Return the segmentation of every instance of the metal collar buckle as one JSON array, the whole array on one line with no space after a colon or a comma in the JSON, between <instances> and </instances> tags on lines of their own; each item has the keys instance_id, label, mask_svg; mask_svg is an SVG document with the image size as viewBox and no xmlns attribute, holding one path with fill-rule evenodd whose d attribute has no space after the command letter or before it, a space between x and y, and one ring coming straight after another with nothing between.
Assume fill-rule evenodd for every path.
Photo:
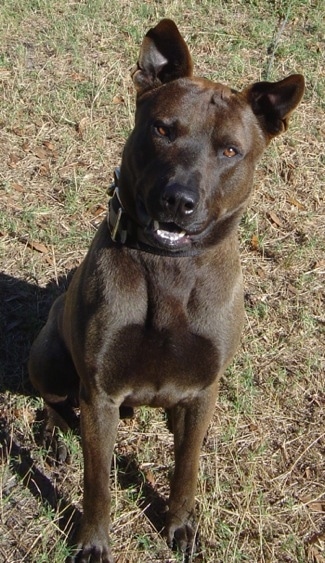
<instances>
[{"instance_id":1,"label":"metal collar buckle","mask_svg":"<svg viewBox=\"0 0 325 563\"><path fill-rule=\"evenodd\" d=\"M115 225L113 228L112 232L111 230L111 235L112 241L117 242L116 240L116 236L118 232L119 226L123 212L122 208L119 208Z\"/></svg>"},{"instance_id":2,"label":"metal collar buckle","mask_svg":"<svg viewBox=\"0 0 325 563\"><path fill-rule=\"evenodd\" d=\"M123 215L125 215L122 204L120 199L118 186L120 174L120 169L116 168L114 171L114 182L108 189L109 200L108 205L108 217L107 215L109 229L111 234L112 241L115 242L125 243L127 236L127 226L122 224Z\"/></svg>"}]
</instances>

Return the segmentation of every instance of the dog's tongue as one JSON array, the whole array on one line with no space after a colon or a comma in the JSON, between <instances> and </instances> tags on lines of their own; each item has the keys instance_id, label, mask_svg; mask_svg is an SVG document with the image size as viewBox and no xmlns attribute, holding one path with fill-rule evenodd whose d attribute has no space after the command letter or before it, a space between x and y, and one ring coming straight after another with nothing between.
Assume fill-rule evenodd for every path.
<instances>
[{"instance_id":1,"label":"dog's tongue","mask_svg":"<svg viewBox=\"0 0 325 563\"><path fill-rule=\"evenodd\" d=\"M185 236L186 232L178 227L173 223L159 223L158 221L154 221L153 227L157 235L161 238L169 241L170 242L176 242Z\"/></svg>"}]
</instances>

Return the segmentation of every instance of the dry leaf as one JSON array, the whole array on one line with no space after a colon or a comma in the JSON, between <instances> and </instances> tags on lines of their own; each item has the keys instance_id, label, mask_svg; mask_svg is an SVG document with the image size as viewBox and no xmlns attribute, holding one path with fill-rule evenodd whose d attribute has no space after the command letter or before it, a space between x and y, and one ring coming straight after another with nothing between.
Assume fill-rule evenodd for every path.
<instances>
[{"instance_id":1,"label":"dry leaf","mask_svg":"<svg viewBox=\"0 0 325 563\"><path fill-rule=\"evenodd\" d=\"M42 160L46 160L47 158L47 154L46 150L45 150L41 147L36 147L33 152L35 156Z\"/></svg>"},{"instance_id":2,"label":"dry leaf","mask_svg":"<svg viewBox=\"0 0 325 563\"><path fill-rule=\"evenodd\" d=\"M27 245L34 250L35 250L41 253L47 253L48 251L47 247L44 244L36 242L37 241L30 241Z\"/></svg>"},{"instance_id":3,"label":"dry leaf","mask_svg":"<svg viewBox=\"0 0 325 563\"><path fill-rule=\"evenodd\" d=\"M147 470L144 471L144 472L147 483L148 483L154 488L156 483L155 480L155 478L153 472L149 469Z\"/></svg>"},{"instance_id":4,"label":"dry leaf","mask_svg":"<svg viewBox=\"0 0 325 563\"><path fill-rule=\"evenodd\" d=\"M22 150L23 148L24 152L29 152L30 148L30 143L29 141L25 141L22 145Z\"/></svg>"},{"instance_id":5,"label":"dry leaf","mask_svg":"<svg viewBox=\"0 0 325 563\"><path fill-rule=\"evenodd\" d=\"M21 237L20 236L19 241L27 245L27 247L28 247L41 253L48 253L48 250L46 246L42 243L40 243L36 241L31 241L25 238L26 237Z\"/></svg>"},{"instance_id":6,"label":"dry leaf","mask_svg":"<svg viewBox=\"0 0 325 563\"><path fill-rule=\"evenodd\" d=\"M299 498L301 502L303 502L311 511L316 512L324 512L325 510L325 503L320 501L321 500L313 500L313 498L309 495L301 495Z\"/></svg>"},{"instance_id":7,"label":"dry leaf","mask_svg":"<svg viewBox=\"0 0 325 563\"><path fill-rule=\"evenodd\" d=\"M14 210L18 211L22 211L21 210L17 204L17 200L19 200L19 198L18 194L13 194L13 196L11 197L7 196L6 199L6 204L9 208L11 206Z\"/></svg>"},{"instance_id":8,"label":"dry leaf","mask_svg":"<svg viewBox=\"0 0 325 563\"><path fill-rule=\"evenodd\" d=\"M25 133L23 129L17 127L12 129L13 133L17 135L18 136L22 136L20 137L24 136Z\"/></svg>"},{"instance_id":9,"label":"dry leaf","mask_svg":"<svg viewBox=\"0 0 325 563\"><path fill-rule=\"evenodd\" d=\"M50 166L48 160L47 162L43 162L40 166L38 170L38 173L42 176L46 176L46 177L50 175Z\"/></svg>"},{"instance_id":10,"label":"dry leaf","mask_svg":"<svg viewBox=\"0 0 325 563\"><path fill-rule=\"evenodd\" d=\"M280 227L282 227L283 224L280 218L273 212L269 212L267 215L272 222L273 223Z\"/></svg>"},{"instance_id":11,"label":"dry leaf","mask_svg":"<svg viewBox=\"0 0 325 563\"><path fill-rule=\"evenodd\" d=\"M305 209L304 205L294 198L295 197L290 196L288 197L287 198L287 202L296 207L300 210L305 210Z\"/></svg>"},{"instance_id":12,"label":"dry leaf","mask_svg":"<svg viewBox=\"0 0 325 563\"><path fill-rule=\"evenodd\" d=\"M312 475L312 471L311 471L310 467L306 467L305 471L305 475L307 479L311 479Z\"/></svg>"},{"instance_id":13,"label":"dry leaf","mask_svg":"<svg viewBox=\"0 0 325 563\"><path fill-rule=\"evenodd\" d=\"M11 168L15 168L18 162L21 160L19 156L13 153L12 152L9 156L9 160L8 164L10 167Z\"/></svg>"},{"instance_id":14,"label":"dry leaf","mask_svg":"<svg viewBox=\"0 0 325 563\"><path fill-rule=\"evenodd\" d=\"M311 545L312 546L308 546L308 552L307 559L308 563L325 563L325 559L324 558L315 546Z\"/></svg>"},{"instance_id":15,"label":"dry leaf","mask_svg":"<svg viewBox=\"0 0 325 563\"><path fill-rule=\"evenodd\" d=\"M53 152L55 148L54 144L50 141L44 141L43 144L44 148L45 146L47 150Z\"/></svg>"},{"instance_id":16,"label":"dry leaf","mask_svg":"<svg viewBox=\"0 0 325 563\"><path fill-rule=\"evenodd\" d=\"M13 183L12 186L12 188L16 191L22 193L20 192L24 192L24 189L22 185L21 187L21 185L17 183Z\"/></svg>"},{"instance_id":17,"label":"dry leaf","mask_svg":"<svg viewBox=\"0 0 325 563\"><path fill-rule=\"evenodd\" d=\"M29 410L22 408L18 408L18 407L13 410L13 412L14 416L18 419L21 420L25 419L28 423L32 423L34 420L34 413L33 413Z\"/></svg>"},{"instance_id":18,"label":"dry leaf","mask_svg":"<svg viewBox=\"0 0 325 563\"><path fill-rule=\"evenodd\" d=\"M297 294L298 294L298 290L291 284L289 282L288 287L288 289L290 293Z\"/></svg>"},{"instance_id":19,"label":"dry leaf","mask_svg":"<svg viewBox=\"0 0 325 563\"><path fill-rule=\"evenodd\" d=\"M316 512L324 512L324 505L320 502L310 502L312 503L308 503L308 507L311 511Z\"/></svg>"},{"instance_id":20,"label":"dry leaf","mask_svg":"<svg viewBox=\"0 0 325 563\"><path fill-rule=\"evenodd\" d=\"M315 531L308 535L308 536L305 541L307 545L311 545L316 543L320 541L324 541L325 539L325 533L321 531Z\"/></svg>"},{"instance_id":21,"label":"dry leaf","mask_svg":"<svg viewBox=\"0 0 325 563\"><path fill-rule=\"evenodd\" d=\"M325 260L319 260L315 262L314 262L312 266L312 268L313 270L320 269L325 267Z\"/></svg>"},{"instance_id":22,"label":"dry leaf","mask_svg":"<svg viewBox=\"0 0 325 563\"><path fill-rule=\"evenodd\" d=\"M124 98L122 96L118 95L117 95L113 97L112 102L112 103L117 105L119 104L123 104L124 102Z\"/></svg>"},{"instance_id":23,"label":"dry leaf","mask_svg":"<svg viewBox=\"0 0 325 563\"><path fill-rule=\"evenodd\" d=\"M88 122L88 118L87 117L83 117L76 125L76 129L80 136L83 137L85 131L87 127Z\"/></svg>"},{"instance_id":24,"label":"dry leaf","mask_svg":"<svg viewBox=\"0 0 325 563\"><path fill-rule=\"evenodd\" d=\"M53 259L49 256L51 255L45 254L44 253L44 258L45 260L49 265L53 267L54 263Z\"/></svg>"},{"instance_id":25,"label":"dry leaf","mask_svg":"<svg viewBox=\"0 0 325 563\"><path fill-rule=\"evenodd\" d=\"M71 73L70 76L71 79L77 82L83 81L85 80L85 76L77 72L73 72L75 73Z\"/></svg>"},{"instance_id":26,"label":"dry leaf","mask_svg":"<svg viewBox=\"0 0 325 563\"><path fill-rule=\"evenodd\" d=\"M259 250L259 240L257 235L255 234L252 235L250 243L251 243L251 248L256 251Z\"/></svg>"},{"instance_id":27,"label":"dry leaf","mask_svg":"<svg viewBox=\"0 0 325 563\"><path fill-rule=\"evenodd\" d=\"M59 169L59 174L61 178L71 175L72 172L73 174L73 169L78 166L78 162L73 162L68 164L67 164Z\"/></svg>"},{"instance_id":28,"label":"dry leaf","mask_svg":"<svg viewBox=\"0 0 325 563\"><path fill-rule=\"evenodd\" d=\"M92 215L95 217L96 217L106 211L107 209L106 207L100 204L98 205L96 205L91 211Z\"/></svg>"},{"instance_id":29,"label":"dry leaf","mask_svg":"<svg viewBox=\"0 0 325 563\"><path fill-rule=\"evenodd\" d=\"M0 68L0 80L4 80L10 78L11 74L10 70L8 70L4 68Z\"/></svg>"}]
</instances>

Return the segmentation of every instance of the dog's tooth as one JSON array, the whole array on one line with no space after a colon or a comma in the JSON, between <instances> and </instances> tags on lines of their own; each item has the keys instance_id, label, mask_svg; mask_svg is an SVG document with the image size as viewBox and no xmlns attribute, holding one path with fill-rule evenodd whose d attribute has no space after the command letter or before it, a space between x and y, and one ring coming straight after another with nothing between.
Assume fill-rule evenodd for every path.
<instances>
[{"instance_id":1,"label":"dog's tooth","mask_svg":"<svg viewBox=\"0 0 325 563\"><path fill-rule=\"evenodd\" d=\"M159 226L160 226L158 221L154 220L153 223L153 227L154 231L158 231L159 230Z\"/></svg>"},{"instance_id":2,"label":"dog's tooth","mask_svg":"<svg viewBox=\"0 0 325 563\"><path fill-rule=\"evenodd\" d=\"M172 242L175 241L179 240L181 238L186 234L185 231L178 232L180 233L166 231L158 229L157 231L157 235Z\"/></svg>"}]
</instances>

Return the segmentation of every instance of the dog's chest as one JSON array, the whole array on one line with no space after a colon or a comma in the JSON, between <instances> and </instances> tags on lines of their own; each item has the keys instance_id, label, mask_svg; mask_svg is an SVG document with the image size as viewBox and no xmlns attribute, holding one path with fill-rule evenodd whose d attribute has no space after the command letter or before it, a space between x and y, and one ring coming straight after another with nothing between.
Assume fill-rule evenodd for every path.
<instances>
[{"instance_id":1,"label":"dog's chest","mask_svg":"<svg viewBox=\"0 0 325 563\"><path fill-rule=\"evenodd\" d=\"M132 299L128 296L129 303L128 316L122 302L118 305L118 301L123 299L123 295L116 296L115 304L119 310L123 310L123 326L118 327L107 355L113 362L113 378L109 377L108 385L114 388L116 394L123 397L123 402L131 406L144 404L155 406L169 407L176 403L189 400L203 389L214 381L220 369L220 355L217 342L210 333L209 325L215 314L197 295L197 279L192 272L183 272L174 267L161 272L157 267L146 280L145 284L139 283L138 289L134 288Z\"/></svg>"},{"instance_id":2,"label":"dog's chest","mask_svg":"<svg viewBox=\"0 0 325 563\"><path fill-rule=\"evenodd\" d=\"M157 329L153 326L132 325L124 328L119 335L117 346L119 356L119 374L121 378L125 403L134 406L144 404L155 406L169 407L176 403L190 399L215 379L218 369L218 365L216 348L209 339L197 334L192 333L188 328L173 327Z\"/></svg>"},{"instance_id":3,"label":"dog's chest","mask_svg":"<svg viewBox=\"0 0 325 563\"><path fill-rule=\"evenodd\" d=\"M203 261L172 258L165 259L145 254L139 256L125 253L123 267L117 259L105 273L104 303L97 310L88 327L87 363L92 366L99 379L99 384L115 401L134 406L144 404L169 408L174 404L189 400L203 389L211 385L221 372L229 360L237 343L241 324L238 320L238 297L241 292L241 281L240 270L229 280L224 277L222 268L212 259ZM222 263L227 261L226 255Z\"/></svg>"}]
</instances>

